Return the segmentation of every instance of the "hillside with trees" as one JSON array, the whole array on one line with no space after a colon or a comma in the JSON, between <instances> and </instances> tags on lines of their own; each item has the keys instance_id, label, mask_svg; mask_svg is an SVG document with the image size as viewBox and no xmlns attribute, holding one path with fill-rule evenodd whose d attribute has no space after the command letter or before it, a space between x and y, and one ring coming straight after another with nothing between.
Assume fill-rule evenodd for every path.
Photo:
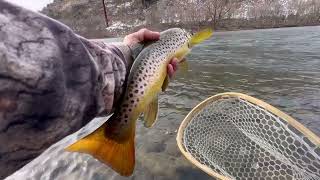
<instances>
[{"instance_id":1,"label":"hillside with trees","mask_svg":"<svg viewBox=\"0 0 320 180\"><path fill-rule=\"evenodd\" d=\"M104 0L106 14L104 13L102 0L55 0L53 3L48 5L42 12L50 16L63 22L68 25L81 35L97 38L101 37L122 35L142 27L147 27L153 29L160 30L172 27L182 27L193 30L197 30L203 27L210 26L217 30L230 30L285 27L302 26L320 25L320 0L183 0L108 0ZM105 15L108 20L106 25L105 19Z\"/></svg>"}]
</instances>

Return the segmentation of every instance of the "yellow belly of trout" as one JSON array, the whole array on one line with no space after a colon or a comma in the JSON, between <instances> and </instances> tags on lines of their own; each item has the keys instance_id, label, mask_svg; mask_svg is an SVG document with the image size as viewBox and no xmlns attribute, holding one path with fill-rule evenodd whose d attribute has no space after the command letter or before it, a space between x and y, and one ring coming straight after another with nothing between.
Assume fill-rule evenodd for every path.
<instances>
[{"instance_id":1,"label":"yellow belly of trout","mask_svg":"<svg viewBox=\"0 0 320 180\"><path fill-rule=\"evenodd\" d=\"M141 103L138 104L137 108L138 114L144 113L144 122L146 127L151 127L154 123L155 122L157 117L145 117L149 114L145 111L150 110L153 115L154 112L157 116L157 112L153 111L158 111L158 107L153 107L153 105L157 105L158 103L158 94L162 91L163 91L167 88L169 79L167 72L167 67L173 57L177 58L179 63L190 51L187 44L185 44L173 54L169 55L160 66L157 72L156 71L157 76L153 78L153 79L149 84L148 88L146 89L144 97Z\"/></svg>"}]
</instances>

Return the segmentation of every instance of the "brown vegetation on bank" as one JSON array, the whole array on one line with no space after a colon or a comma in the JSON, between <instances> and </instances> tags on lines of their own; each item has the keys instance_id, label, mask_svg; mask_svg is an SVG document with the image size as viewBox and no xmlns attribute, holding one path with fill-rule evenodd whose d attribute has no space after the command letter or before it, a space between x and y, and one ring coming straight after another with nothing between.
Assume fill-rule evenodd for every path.
<instances>
[{"instance_id":1,"label":"brown vegetation on bank","mask_svg":"<svg viewBox=\"0 0 320 180\"><path fill-rule=\"evenodd\" d=\"M142 27L147 27L156 30L162 30L171 27L183 27L190 30L196 30L208 26L212 27L216 30L230 30L249 29L272 28L302 26L320 25L320 0L187 0L183 1L177 0L125 0L121 1L113 0L104 0L106 6L109 23L111 27L107 28L105 20L102 2L99 0L55 0L53 4L48 5L42 12L68 25L78 33L87 37L96 38L115 36L122 35L136 30Z\"/></svg>"}]
</instances>

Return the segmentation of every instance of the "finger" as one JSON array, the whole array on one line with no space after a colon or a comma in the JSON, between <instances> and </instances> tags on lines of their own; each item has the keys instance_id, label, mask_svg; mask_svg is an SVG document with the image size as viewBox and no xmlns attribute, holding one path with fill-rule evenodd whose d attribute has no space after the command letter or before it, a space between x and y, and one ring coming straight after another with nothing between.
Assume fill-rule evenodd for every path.
<instances>
[{"instance_id":1,"label":"finger","mask_svg":"<svg viewBox=\"0 0 320 180\"><path fill-rule=\"evenodd\" d=\"M172 78L174 74L174 70L172 65L170 64L168 64L167 68L167 72L170 78Z\"/></svg>"},{"instance_id":2,"label":"finger","mask_svg":"<svg viewBox=\"0 0 320 180\"><path fill-rule=\"evenodd\" d=\"M173 67L173 70L176 71L178 70L178 59L177 58L173 58L170 63Z\"/></svg>"},{"instance_id":3,"label":"finger","mask_svg":"<svg viewBox=\"0 0 320 180\"><path fill-rule=\"evenodd\" d=\"M145 29L142 29L137 32L136 31L135 38L139 40L139 42L146 41L158 40L160 38L160 34L159 32L151 31L147 29L143 28Z\"/></svg>"},{"instance_id":4,"label":"finger","mask_svg":"<svg viewBox=\"0 0 320 180\"><path fill-rule=\"evenodd\" d=\"M160 33L159 32L149 31L151 30L146 30L144 33L144 41L150 41L159 40L160 36Z\"/></svg>"}]
</instances>

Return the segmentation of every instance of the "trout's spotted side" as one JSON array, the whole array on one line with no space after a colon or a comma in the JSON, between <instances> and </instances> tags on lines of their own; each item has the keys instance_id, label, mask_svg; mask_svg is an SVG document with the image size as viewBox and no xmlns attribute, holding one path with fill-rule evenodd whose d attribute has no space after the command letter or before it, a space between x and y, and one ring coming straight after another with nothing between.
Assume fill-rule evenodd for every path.
<instances>
[{"instance_id":1,"label":"trout's spotted side","mask_svg":"<svg viewBox=\"0 0 320 180\"><path fill-rule=\"evenodd\" d=\"M200 32L190 37L186 31L178 28L173 28L161 33L160 40L150 45L143 49L136 59L131 69L128 79L128 84L120 106L107 122L93 132L66 148L69 151L86 153L91 155L102 162L108 165L121 175L128 176L132 174L135 166L135 133L136 121L142 112L144 116L145 127L151 127L157 119L158 107L158 94L168 85L167 70L167 65L173 57L177 57L179 61L189 52L191 47L210 37L212 33L210 30Z\"/></svg>"},{"instance_id":2,"label":"trout's spotted side","mask_svg":"<svg viewBox=\"0 0 320 180\"><path fill-rule=\"evenodd\" d=\"M116 115L112 122L107 126L112 126L111 130L113 131L113 134L117 135L125 129L129 128L133 122L140 114L143 110L144 107L148 105L144 97L149 94L157 91L160 92L160 88L155 91L151 90L156 82L160 80L163 70L166 74L166 69L168 64L175 52L180 48L184 46L188 46L188 40L190 39L190 35L185 30L177 28L173 28L162 32L160 36L160 40L156 43L149 46L142 51L136 59L131 69L130 74L128 80L128 84L124 98L124 100L120 107L119 111L116 111Z\"/></svg>"}]
</instances>

